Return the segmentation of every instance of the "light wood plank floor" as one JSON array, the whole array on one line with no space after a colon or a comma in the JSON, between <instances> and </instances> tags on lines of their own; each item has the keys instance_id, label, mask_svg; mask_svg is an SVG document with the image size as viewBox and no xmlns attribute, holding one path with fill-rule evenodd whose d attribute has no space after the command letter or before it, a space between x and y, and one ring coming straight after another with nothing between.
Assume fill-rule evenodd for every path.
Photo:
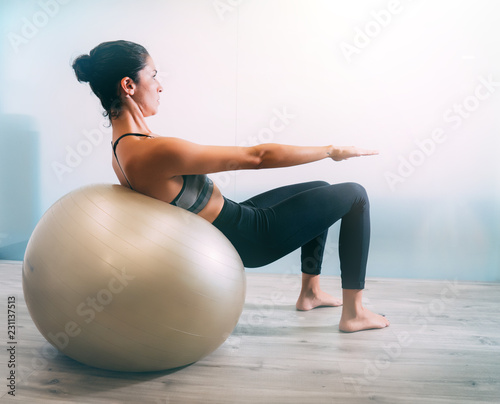
<instances>
[{"instance_id":1,"label":"light wood plank floor","mask_svg":"<svg viewBox=\"0 0 500 404\"><path fill-rule=\"evenodd\" d=\"M238 325L228 340L215 352L197 363L179 370L145 374L109 372L84 366L54 351L39 333L31 320L23 299L20 262L0 262L0 342L0 402L45 403L150 403L156 404L185 403L298 403L436 403L500 403L500 284L382 279L369 279L365 295L366 306L387 316L393 324L387 329L348 334L337 331L341 308L322 308L307 312L298 312L294 309L300 278L299 274L287 275L247 274L248 284L246 304ZM7 347L7 296L15 296L17 301L17 364L22 370L16 381L16 397L7 395L8 358ZM323 287L335 294L339 293L339 278L324 276Z\"/></svg>"}]
</instances>

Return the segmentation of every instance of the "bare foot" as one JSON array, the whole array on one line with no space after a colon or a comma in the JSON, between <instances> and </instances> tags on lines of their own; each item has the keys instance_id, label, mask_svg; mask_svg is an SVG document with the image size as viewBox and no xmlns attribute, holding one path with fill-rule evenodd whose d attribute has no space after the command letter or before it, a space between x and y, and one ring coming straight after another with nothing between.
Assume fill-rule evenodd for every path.
<instances>
[{"instance_id":1,"label":"bare foot","mask_svg":"<svg viewBox=\"0 0 500 404\"><path fill-rule=\"evenodd\" d=\"M314 292L310 291L306 292L301 292L296 304L296 309L300 311L307 311L319 307L336 307L342 305L342 299L336 298L332 296L327 293L320 290L321 291Z\"/></svg>"},{"instance_id":2,"label":"bare foot","mask_svg":"<svg viewBox=\"0 0 500 404\"><path fill-rule=\"evenodd\" d=\"M339 326L340 331L347 332L354 332L363 330L384 328L390 325L389 321L385 317L372 312L369 310L363 307L354 314L347 313L348 310L343 310Z\"/></svg>"}]
</instances>

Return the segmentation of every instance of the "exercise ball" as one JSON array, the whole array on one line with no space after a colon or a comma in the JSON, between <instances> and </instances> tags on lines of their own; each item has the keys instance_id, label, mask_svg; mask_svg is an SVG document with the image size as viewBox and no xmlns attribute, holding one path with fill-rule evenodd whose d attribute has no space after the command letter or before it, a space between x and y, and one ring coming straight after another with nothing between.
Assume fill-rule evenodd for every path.
<instances>
[{"instance_id":1,"label":"exercise ball","mask_svg":"<svg viewBox=\"0 0 500 404\"><path fill-rule=\"evenodd\" d=\"M244 268L238 253L224 235L210 223L197 215L118 185L104 184L84 187L69 193L50 207L40 220L30 238L25 254L22 273L24 297L30 314L39 331L53 345L66 355L82 363L107 370L141 372L175 368L194 363L217 349L232 332L242 311L246 289Z\"/></svg>"}]
</instances>

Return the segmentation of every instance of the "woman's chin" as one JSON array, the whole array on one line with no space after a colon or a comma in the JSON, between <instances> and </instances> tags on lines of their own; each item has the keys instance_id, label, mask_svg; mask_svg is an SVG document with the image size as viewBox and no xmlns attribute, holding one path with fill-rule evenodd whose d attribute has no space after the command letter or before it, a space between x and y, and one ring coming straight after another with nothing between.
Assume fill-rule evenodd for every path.
<instances>
[{"instance_id":1,"label":"woman's chin","mask_svg":"<svg viewBox=\"0 0 500 404\"><path fill-rule=\"evenodd\" d=\"M146 114L143 116L147 118L148 117L150 117L156 115L158 113L158 109L152 111L150 111Z\"/></svg>"}]
</instances>

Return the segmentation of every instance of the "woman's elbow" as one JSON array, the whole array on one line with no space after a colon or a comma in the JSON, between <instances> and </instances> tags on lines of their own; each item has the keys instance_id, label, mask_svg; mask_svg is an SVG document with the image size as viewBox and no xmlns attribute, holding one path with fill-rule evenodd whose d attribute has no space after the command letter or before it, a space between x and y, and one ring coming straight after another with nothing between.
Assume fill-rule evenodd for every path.
<instances>
[{"instance_id":1,"label":"woman's elbow","mask_svg":"<svg viewBox=\"0 0 500 404\"><path fill-rule=\"evenodd\" d=\"M253 169L258 169L265 168L265 158L266 152L264 148L257 146L253 147L249 147L247 158L247 164L248 168Z\"/></svg>"}]
</instances>

